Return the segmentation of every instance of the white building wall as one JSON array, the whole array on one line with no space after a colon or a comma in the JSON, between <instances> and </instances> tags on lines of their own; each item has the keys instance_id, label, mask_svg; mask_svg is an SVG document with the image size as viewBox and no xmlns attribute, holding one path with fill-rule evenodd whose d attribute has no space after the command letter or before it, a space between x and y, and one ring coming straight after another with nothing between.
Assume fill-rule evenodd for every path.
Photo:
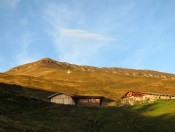
<instances>
[{"instance_id":1,"label":"white building wall","mask_svg":"<svg viewBox=\"0 0 175 132\"><path fill-rule=\"evenodd\" d=\"M71 96L63 94L59 94L59 95L52 97L51 100L52 103L62 104L66 104L75 105L75 103Z\"/></svg>"}]
</instances>

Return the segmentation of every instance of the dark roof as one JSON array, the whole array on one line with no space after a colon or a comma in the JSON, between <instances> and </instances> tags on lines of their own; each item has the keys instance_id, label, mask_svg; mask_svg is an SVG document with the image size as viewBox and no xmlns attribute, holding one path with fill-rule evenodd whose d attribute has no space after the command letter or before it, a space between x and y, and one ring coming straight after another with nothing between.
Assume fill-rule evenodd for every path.
<instances>
[{"instance_id":1,"label":"dark roof","mask_svg":"<svg viewBox=\"0 0 175 132\"><path fill-rule=\"evenodd\" d=\"M145 94L154 95L167 96L175 96L175 94L166 94L158 93L146 92L142 92Z\"/></svg>"},{"instance_id":2,"label":"dark roof","mask_svg":"<svg viewBox=\"0 0 175 132\"><path fill-rule=\"evenodd\" d=\"M78 99L100 99L98 98L103 99L106 97L100 96L88 96L78 95L70 94L60 93L56 93L52 95L47 98L51 98L60 94L64 94L72 97Z\"/></svg>"},{"instance_id":3,"label":"dark roof","mask_svg":"<svg viewBox=\"0 0 175 132\"><path fill-rule=\"evenodd\" d=\"M86 96L74 95L73 97L77 99L96 99L101 98L99 99L104 99L106 97L100 96Z\"/></svg>"},{"instance_id":4,"label":"dark roof","mask_svg":"<svg viewBox=\"0 0 175 132\"><path fill-rule=\"evenodd\" d=\"M51 98L60 94L64 94L72 97L74 96L70 94L66 94L61 92L62 93L56 93L52 95L48 96L48 98Z\"/></svg>"}]
</instances>

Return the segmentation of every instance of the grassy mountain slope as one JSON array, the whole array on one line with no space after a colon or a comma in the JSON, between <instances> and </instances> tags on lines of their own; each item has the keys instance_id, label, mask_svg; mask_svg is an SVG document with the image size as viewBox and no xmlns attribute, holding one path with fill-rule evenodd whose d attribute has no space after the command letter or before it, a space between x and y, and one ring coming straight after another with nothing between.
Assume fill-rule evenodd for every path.
<instances>
[{"instance_id":1,"label":"grassy mountain slope","mask_svg":"<svg viewBox=\"0 0 175 132\"><path fill-rule=\"evenodd\" d=\"M4 73L0 74L0 82L19 85L32 88L39 89L56 92L64 92L72 94L93 95L101 95L115 100L120 98L124 94L128 91L132 90L150 92L155 92L171 94L175 94L175 82L174 77L175 75L171 74L145 70L137 70L117 68L100 68L88 66L80 66L67 63L63 62L58 62L48 58L46 58L35 62L16 67ZM68 75L68 71L70 72Z\"/></svg>"},{"instance_id":2,"label":"grassy mountain slope","mask_svg":"<svg viewBox=\"0 0 175 132\"><path fill-rule=\"evenodd\" d=\"M129 132L136 131L143 132L152 131L156 132L173 131L175 130L175 125L174 127L175 119L175 100L167 101L159 101L153 104L148 104L140 105L133 107L117 107L87 108L71 106L59 105L51 104L45 100L45 95L46 97L51 93L44 91L36 90L23 87L15 85L9 85L0 83L0 131L5 132L9 131L11 132L28 131L37 132L35 131L50 132L68 132L72 131L81 132L87 132L91 131L96 132L111 132L115 131L122 132Z\"/></svg>"},{"instance_id":3,"label":"grassy mountain slope","mask_svg":"<svg viewBox=\"0 0 175 132\"><path fill-rule=\"evenodd\" d=\"M137 76L150 77L159 78L165 78L174 79L175 75L173 74L160 72L156 71L144 70L126 69L122 68L115 68L117 67L107 68L109 67L100 68L92 66L81 66L64 62L60 62L53 60L49 58L45 58L38 61L31 63L30 63L15 67L5 73L16 75L25 75L36 76L36 77L40 76L44 76L54 72L54 71L63 70L79 71L84 72L95 72L100 73L98 72L108 73L121 74L119 75ZM51 78L55 76L50 77ZM36 71L37 69L37 73Z\"/></svg>"}]
</instances>

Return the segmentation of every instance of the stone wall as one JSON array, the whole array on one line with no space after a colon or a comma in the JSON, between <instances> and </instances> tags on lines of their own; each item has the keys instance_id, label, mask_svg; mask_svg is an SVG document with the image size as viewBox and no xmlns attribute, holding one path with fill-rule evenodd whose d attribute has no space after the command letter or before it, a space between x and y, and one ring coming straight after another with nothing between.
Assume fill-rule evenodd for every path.
<instances>
[{"instance_id":1,"label":"stone wall","mask_svg":"<svg viewBox=\"0 0 175 132\"><path fill-rule=\"evenodd\" d=\"M138 104L149 103L153 102L159 98L153 96L147 95L146 96L138 97L133 96L121 99L120 101L121 105L134 105Z\"/></svg>"},{"instance_id":2,"label":"stone wall","mask_svg":"<svg viewBox=\"0 0 175 132\"><path fill-rule=\"evenodd\" d=\"M134 105L146 103L152 103L159 99L165 99L163 100L167 99L165 100L170 99L175 99L175 97L159 95L146 95L139 97L133 96L125 98L122 98L120 101L120 105Z\"/></svg>"}]
</instances>

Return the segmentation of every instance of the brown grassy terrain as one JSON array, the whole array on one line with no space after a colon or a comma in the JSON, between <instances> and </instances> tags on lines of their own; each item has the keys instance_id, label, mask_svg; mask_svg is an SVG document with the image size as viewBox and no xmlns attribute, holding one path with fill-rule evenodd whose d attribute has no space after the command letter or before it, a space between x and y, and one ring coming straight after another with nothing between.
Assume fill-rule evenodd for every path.
<instances>
[{"instance_id":1,"label":"brown grassy terrain","mask_svg":"<svg viewBox=\"0 0 175 132\"><path fill-rule=\"evenodd\" d=\"M49 59L45 59L36 62L23 65L12 69L4 73L0 73L0 85L0 131L4 132L8 131L12 132L25 131L62 132L77 131L81 132L88 131L93 131L110 132L117 131L122 132L141 131L145 132L150 131L158 132L171 131L175 130L174 124L175 122L175 100L165 101L159 101L152 104L146 104L130 107L112 107L108 105L113 105L116 103L111 103L105 102L101 108L91 108L60 105L49 103L47 97L55 92L64 92L72 94L93 95L101 95L114 100L118 99L125 93L130 90L155 92L171 94L175 94L175 81L172 74L158 72L154 71L136 70L116 68L100 68L84 66L79 66L66 63L57 62ZM71 73L67 74L69 70Z\"/></svg>"},{"instance_id":2,"label":"brown grassy terrain","mask_svg":"<svg viewBox=\"0 0 175 132\"><path fill-rule=\"evenodd\" d=\"M15 84L36 89L40 89L48 91L57 92L64 92L72 94L93 95L99 95L107 97L115 100L120 98L124 94L128 91L132 90L150 92L154 92L171 94L175 94L175 81L174 79L175 75L171 74L145 70L137 70L118 68L100 68L88 66L80 66L67 63L63 62L58 62L47 58L35 62L16 67L4 73L0 73L0 82L11 84ZM68 75L68 71L72 72Z\"/></svg>"}]
</instances>

